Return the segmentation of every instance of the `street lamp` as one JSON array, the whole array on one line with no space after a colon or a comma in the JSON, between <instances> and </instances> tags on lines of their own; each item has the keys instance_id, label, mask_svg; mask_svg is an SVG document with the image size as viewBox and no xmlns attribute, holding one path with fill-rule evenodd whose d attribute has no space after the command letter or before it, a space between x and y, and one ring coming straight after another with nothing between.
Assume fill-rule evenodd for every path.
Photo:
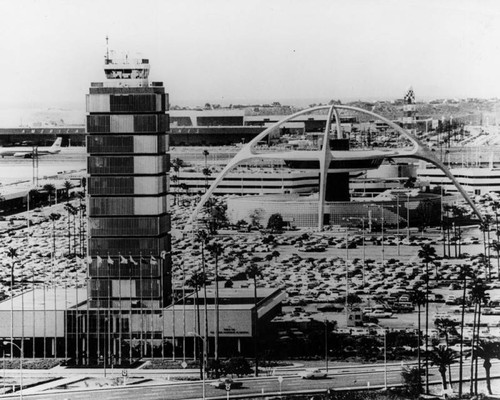
<instances>
[{"instance_id":1,"label":"street lamp","mask_svg":"<svg viewBox=\"0 0 500 400\"><path fill-rule=\"evenodd\" d=\"M18 348L21 354L20 363L20 390L19 395L20 393L20 399L23 399L23 370L22 372L23 364L24 353L23 350L18 345L11 341L3 341L3 344L4 346L10 344L12 350L12 346L14 346Z\"/></svg>"},{"instance_id":2,"label":"street lamp","mask_svg":"<svg viewBox=\"0 0 500 400\"><path fill-rule=\"evenodd\" d=\"M381 329L383 329L384 335L384 388L387 389L388 385L388 380L387 361L387 332L386 328L381 327L381 326L376 324L377 327Z\"/></svg>"},{"instance_id":3,"label":"street lamp","mask_svg":"<svg viewBox=\"0 0 500 400\"><path fill-rule=\"evenodd\" d=\"M188 332L188 335L197 337L201 339L203 343L203 349L202 370L202 399L204 400L206 399L205 386L205 375L206 347L206 341L204 337L195 332Z\"/></svg>"},{"instance_id":4,"label":"street lamp","mask_svg":"<svg viewBox=\"0 0 500 400\"><path fill-rule=\"evenodd\" d=\"M325 360L326 374L328 374L328 320L326 319L324 320L325 328Z\"/></svg>"}]
</instances>

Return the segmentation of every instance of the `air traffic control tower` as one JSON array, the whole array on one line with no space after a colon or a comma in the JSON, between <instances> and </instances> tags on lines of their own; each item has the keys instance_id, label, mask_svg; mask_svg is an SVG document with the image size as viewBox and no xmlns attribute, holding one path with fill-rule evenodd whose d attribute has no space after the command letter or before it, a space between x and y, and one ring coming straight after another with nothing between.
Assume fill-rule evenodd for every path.
<instances>
[{"instance_id":1,"label":"air traffic control tower","mask_svg":"<svg viewBox=\"0 0 500 400\"><path fill-rule=\"evenodd\" d=\"M149 59L113 59L106 53L104 69L106 81L92 84L87 99L88 202L89 251L88 313L84 331L78 341L77 347L91 358L105 359L109 362L129 359L133 356L148 356L163 339L160 325L162 308L170 302L171 291L170 230L167 197L169 186L168 172L169 168L168 141L169 119L167 113L168 97L161 82L147 82L150 69Z\"/></svg>"}]
</instances>

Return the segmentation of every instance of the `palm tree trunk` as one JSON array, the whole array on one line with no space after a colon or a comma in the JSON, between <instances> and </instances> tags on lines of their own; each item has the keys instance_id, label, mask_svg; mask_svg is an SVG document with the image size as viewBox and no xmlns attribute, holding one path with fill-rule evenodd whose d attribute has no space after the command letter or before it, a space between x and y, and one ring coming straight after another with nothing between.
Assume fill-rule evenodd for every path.
<instances>
[{"instance_id":1,"label":"palm tree trunk","mask_svg":"<svg viewBox=\"0 0 500 400\"><path fill-rule=\"evenodd\" d=\"M446 372L446 368L444 367L445 368L440 367L439 370L442 379L443 389L443 390L447 390Z\"/></svg>"},{"instance_id":2,"label":"palm tree trunk","mask_svg":"<svg viewBox=\"0 0 500 400\"><path fill-rule=\"evenodd\" d=\"M418 345L417 349L418 367L419 372L420 374L421 366L421 348L420 350L421 342L421 307L419 302L417 306L418 310Z\"/></svg>"},{"instance_id":3,"label":"palm tree trunk","mask_svg":"<svg viewBox=\"0 0 500 400\"><path fill-rule=\"evenodd\" d=\"M197 327L197 334L200 335L200 329L201 331L200 322L200 313L199 300L198 287L195 287L196 295L196 299ZM202 363L203 361L201 356L199 356L200 364L200 379L203 379L203 365ZM196 336L194 342L195 347L194 352L194 354L198 353L198 344L199 338L200 337Z\"/></svg>"},{"instance_id":4,"label":"palm tree trunk","mask_svg":"<svg viewBox=\"0 0 500 400\"><path fill-rule=\"evenodd\" d=\"M479 345L480 333L481 307L482 309L481 301L479 301L478 308L478 315L477 330L476 341L476 345ZM476 396L478 393L478 365L479 357L476 356L475 361L475 379L474 392Z\"/></svg>"},{"instance_id":5,"label":"palm tree trunk","mask_svg":"<svg viewBox=\"0 0 500 400\"><path fill-rule=\"evenodd\" d=\"M204 323L205 327L204 332L203 360L202 361L205 366L206 371L206 365L208 358L208 308L207 304L208 304L206 285L206 274L204 248L204 244L202 240L202 265L203 275L204 305Z\"/></svg>"},{"instance_id":6,"label":"palm tree trunk","mask_svg":"<svg viewBox=\"0 0 500 400\"><path fill-rule=\"evenodd\" d=\"M483 366L485 370L486 378L487 390L489 395L492 395L491 382L490 370L491 368L491 363L489 359L486 359L483 364Z\"/></svg>"},{"instance_id":7,"label":"palm tree trunk","mask_svg":"<svg viewBox=\"0 0 500 400\"><path fill-rule=\"evenodd\" d=\"M425 327L426 331L425 338L425 347L426 355L425 353L426 367L426 394L430 393L429 392L429 367L428 344L428 339L429 317L429 274L428 261L426 264L426 273L427 277L426 282L426 314L425 319L426 317L426 323Z\"/></svg>"},{"instance_id":8,"label":"palm tree trunk","mask_svg":"<svg viewBox=\"0 0 500 400\"><path fill-rule=\"evenodd\" d=\"M257 378L258 374L258 323L257 302L257 278L258 277L254 276L254 321L255 331L254 346L255 368L255 375Z\"/></svg>"},{"instance_id":9,"label":"palm tree trunk","mask_svg":"<svg viewBox=\"0 0 500 400\"><path fill-rule=\"evenodd\" d=\"M459 372L459 396L457 397L461 398L462 396L462 390L463 368L463 336L464 326L465 308L466 286L466 275L464 275L463 286L462 306L461 315L461 321L460 328L461 326L460 335L460 349Z\"/></svg>"},{"instance_id":10,"label":"palm tree trunk","mask_svg":"<svg viewBox=\"0 0 500 400\"><path fill-rule=\"evenodd\" d=\"M474 393L474 361L475 353L474 349L476 332L477 309L477 302L474 306L473 327L472 335L471 348L472 346L471 355L470 377L470 395L472 396Z\"/></svg>"},{"instance_id":11,"label":"palm tree trunk","mask_svg":"<svg viewBox=\"0 0 500 400\"><path fill-rule=\"evenodd\" d=\"M215 328L215 338L214 357L217 362L219 355L219 299L219 292L218 269L218 251L216 247L215 256L215 311L216 315ZM218 378L218 371L217 376Z\"/></svg>"}]
</instances>

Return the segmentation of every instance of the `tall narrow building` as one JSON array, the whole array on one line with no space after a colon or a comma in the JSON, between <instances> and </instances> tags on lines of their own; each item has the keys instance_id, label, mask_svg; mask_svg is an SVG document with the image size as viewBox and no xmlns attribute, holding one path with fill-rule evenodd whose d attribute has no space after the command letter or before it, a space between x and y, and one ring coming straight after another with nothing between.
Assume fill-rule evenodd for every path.
<instances>
[{"instance_id":1,"label":"tall narrow building","mask_svg":"<svg viewBox=\"0 0 500 400\"><path fill-rule=\"evenodd\" d=\"M409 131L414 134L416 133L416 108L415 95L412 87L410 87L404 97L403 114L402 123L403 127Z\"/></svg>"},{"instance_id":2,"label":"tall narrow building","mask_svg":"<svg viewBox=\"0 0 500 400\"><path fill-rule=\"evenodd\" d=\"M161 82L147 83L150 67L148 60L115 60L106 55L104 69L106 82L92 83L87 98L87 122L89 255L88 314L86 331L77 346L89 359L106 357L109 362L150 354L163 340L161 310L169 301L171 293L170 226L167 199L169 187L168 171L169 167L168 142L169 119L167 113L168 97Z\"/></svg>"}]
</instances>

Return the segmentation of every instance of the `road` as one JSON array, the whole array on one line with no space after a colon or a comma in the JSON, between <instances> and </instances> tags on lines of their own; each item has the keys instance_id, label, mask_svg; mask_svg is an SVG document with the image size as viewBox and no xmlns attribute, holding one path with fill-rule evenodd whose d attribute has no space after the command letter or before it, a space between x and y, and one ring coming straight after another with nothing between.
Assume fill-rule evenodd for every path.
<instances>
[{"instance_id":1,"label":"road","mask_svg":"<svg viewBox=\"0 0 500 400\"><path fill-rule=\"evenodd\" d=\"M152 400L167 399L171 400L198 399L202 398L202 384L199 380L195 382L175 382L156 384L144 384L139 386L115 387L96 389L56 391L39 394L25 395L24 399L77 400L83 400L91 398L95 400L104 399L136 400L137 398ZM312 390L325 390L329 388L339 389L343 388L384 387L385 371L383 364L365 366L345 366L330 369L327 379L303 380L296 375L296 371L290 371L282 376L281 392L285 393ZM244 383L242 388L230 391L230 395L271 394L280 394L280 385L278 376L241 379ZM387 380L389 386L401 383L401 364L389 364L387 370ZM206 387L206 398L226 398L226 390L213 388L207 382ZM440 377L435 368L431 368L430 382L440 382ZM495 363L492 369L492 377L500 377L500 363ZM19 394L0 396L1 399L10 399L19 398ZM453 372L454 379L458 379L458 365L454 365ZM467 363L464 372L464 380L469 377L469 368ZM484 377L484 369L480 366L480 374ZM468 385L465 383L464 390L468 391Z\"/></svg>"}]
</instances>

